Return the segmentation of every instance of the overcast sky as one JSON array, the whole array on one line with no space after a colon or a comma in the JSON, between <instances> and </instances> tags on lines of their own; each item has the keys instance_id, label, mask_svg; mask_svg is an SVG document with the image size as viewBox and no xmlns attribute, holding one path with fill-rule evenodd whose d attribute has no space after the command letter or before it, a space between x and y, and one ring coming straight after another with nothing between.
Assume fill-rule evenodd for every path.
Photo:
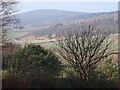
<instances>
[{"instance_id":1,"label":"overcast sky","mask_svg":"<svg viewBox=\"0 0 120 90\"><path fill-rule=\"evenodd\" d=\"M21 7L20 12L24 12L33 10L42 9L54 9L65 10L72 11L87 12L104 12L117 11L118 9L118 2L33 2L34 1L36 0L32 0L32 2L26 2L20 2L19 6Z\"/></svg>"}]
</instances>

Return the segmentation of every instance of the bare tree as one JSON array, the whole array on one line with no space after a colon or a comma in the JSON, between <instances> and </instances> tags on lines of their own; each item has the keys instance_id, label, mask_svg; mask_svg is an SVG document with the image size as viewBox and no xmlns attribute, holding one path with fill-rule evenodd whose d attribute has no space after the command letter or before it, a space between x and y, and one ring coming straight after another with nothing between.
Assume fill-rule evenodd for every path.
<instances>
[{"instance_id":1,"label":"bare tree","mask_svg":"<svg viewBox=\"0 0 120 90\"><path fill-rule=\"evenodd\" d=\"M85 81L89 80L89 79L91 75L97 67L98 63L103 60L109 56L109 54L108 50L111 44L108 40L110 33L106 32L101 32L100 30L96 30L91 26L90 25L87 29L83 27L83 30L77 30L73 32L71 32L66 35L64 35L64 39L59 38L58 41L57 51L58 50L61 57L68 62L69 65L74 68L75 71L80 78L81 80Z\"/></svg>"},{"instance_id":2,"label":"bare tree","mask_svg":"<svg viewBox=\"0 0 120 90\"><path fill-rule=\"evenodd\" d=\"M19 25L19 20L15 17L15 13L19 10L17 8L17 3L19 3L15 0L7 1L9 2L1 0L0 3L0 23L1 35L2 37L1 38L4 42L7 38L6 37L7 31L13 28L15 28L19 26L18 23Z\"/></svg>"},{"instance_id":3,"label":"bare tree","mask_svg":"<svg viewBox=\"0 0 120 90\"><path fill-rule=\"evenodd\" d=\"M7 36L7 31L12 29L13 28L19 27L19 20L15 17L15 13L18 11L17 7L17 3L19 3L15 0L0 0L0 66L0 70L2 70L2 66L5 66L3 65L2 65L2 61L5 62L6 62L7 58L5 58L9 55L9 51L6 51L6 49L11 49L9 48L14 49L8 46L7 48L6 46L5 48L6 44L5 46L7 40L9 40ZM0 80L2 76L2 75L0 72ZM0 87L2 87L1 84L1 79L0 82ZM3 47L1 44L4 44Z\"/></svg>"},{"instance_id":4,"label":"bare tree","mask_svg":"<svg viewBox=\"0 0 120 90\"><path fill-rule=\"evenodd\" d=\"M19 19L16 18L15 14L18 10L17 5L19 3L15 0L0 0L0 69L2 69L2 60L3 62L3 63L7 61L7 58L10 52L9 50L14 48L11 48L11 44L12 43L6 42L10 40L10 37L9 39L7 35L8 33L6 32L14 28L19 28L20 26Z\"/></svg>"}]
</instances>

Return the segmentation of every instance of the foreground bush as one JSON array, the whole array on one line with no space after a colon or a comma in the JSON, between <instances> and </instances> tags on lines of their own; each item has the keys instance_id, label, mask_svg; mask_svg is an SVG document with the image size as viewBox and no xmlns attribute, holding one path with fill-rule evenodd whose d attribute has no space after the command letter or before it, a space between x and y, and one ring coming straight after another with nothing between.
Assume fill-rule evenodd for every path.
<instances>
[{"instance_id":1,"label":"foreground bush","mask_svg":"<svg viewBox=\"0 0 120 90\"><path fill-rule=\"evenodd\" d=\"M119 69L118 65L118 61L115 60L115 56L113 57L111 57L107 59L106 58L105 65L104 64L100 67L98 68L100 72L99 75L100 78L103 78L110 82L113 82L112 86L113 84L115 87L119 87L119 71L118 67Z\"/></svg>"},{"instance_id":2,"label":"foreground bush","mask_svg":"<svg viewBox=\"0 0 120 90\"><path fill-rule=\"evenodd\" d=\"M22 48L21 47L19 44L8 42L6 42L6 44L5 42L3 46L2 44L2 53L1 51L2 55L2 69L4 70L8 68L7 66L8 58L9 56L15 53Z\"/></svg>"},{"instance_id":3,"label":"foreground bush","mask_svg":"<svg viewBox=\"0 0 120 90\"><path fill-rule=\"evenodd\" d=\"M31 77L35 76L40 73L45 73L51 75L58 75L60 70L61 70L61 63L55 55L41 47L40 45L28 45L26 46L22 49L17 52L10 57L8 63L8 69L9 75L18 76Z\"/></svg>"},{"instance_id":4,"label":"foreground bush","mask_svg":"<svg viewBox=\"0 0 120 90\"><path fill-rule=\"evenodd\" d=\"M46 74L44 74L40 73L42 74L37 74L36 76L31 78L29 77L19 77L15 76L17 77L13 76L8 76L4 78L3 77L2 84L2 88L53 88L58 87L58 83L57 85L58 82L56 78L51 78Z\"/></svg>"}]
</instances>

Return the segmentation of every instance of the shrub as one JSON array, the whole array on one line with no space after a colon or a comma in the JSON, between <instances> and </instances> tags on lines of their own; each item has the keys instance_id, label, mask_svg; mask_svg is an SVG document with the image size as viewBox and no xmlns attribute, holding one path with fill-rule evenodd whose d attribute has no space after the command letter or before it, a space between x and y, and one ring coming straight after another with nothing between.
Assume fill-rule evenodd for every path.
<instances>
[{"instance_id":1,"label":"shrub","mask_svg":"<svg viewBox=\"0 0 120 90\"><path fill-rule=\"evenodd\" d=\"M9 67L8 69L8 73L9 71L10 75L31 77L36 76L36 74L43 73L49 74L48 73L50 74L48 75L58 75L60 70L61 70L61 63L55 55L51 52L50 52L39 45L26 45L25 47L14 54L9 58L8 67Z\"/></svg>"},{"instance_id":2,"label":"shrub","mask_svg":"<svg viewBox=\"0 0 120 90\"><path fill-rule=\"evenodd\" d=\"M2 47L2 68L3 70L7 69L7 67L8 57L19 50L20 48L21 50L21 46L18 44L13 43L9 42L8 42L4 43L4 45Z\"/></svg>"},{"instance_id":3,"label":"shrub","mask_svg":"<svg viewBox=\"0 0 120 90\"><path fill-rule=\"evenodd\" d=\"M105 74L107 79L110 80L117 80L118 78L118 63L114 63L112 59L112 58L108 59L107 59L105 63L106 63L104 67L103 68L102 72L104 73L102 74Z\"/></svg>"},{"instance_id":4,"label":"shrub","mask_svg":"<svg viewBox=\"0 0 120 90\"><path fill-rule=\"evenodd\" d=\"M119 78L118 80L119 75L118 77L119 73L118 75L118 62L116 61L112 58L107 58L109 59L106 59L105 63L106 64L101 67L100 68L99 73L99 77L102 78L106 79L108 82L112 82L114 84L111 84L115 87L119 87L116 85L119 84Z\"/></svg>"}]
</instances>

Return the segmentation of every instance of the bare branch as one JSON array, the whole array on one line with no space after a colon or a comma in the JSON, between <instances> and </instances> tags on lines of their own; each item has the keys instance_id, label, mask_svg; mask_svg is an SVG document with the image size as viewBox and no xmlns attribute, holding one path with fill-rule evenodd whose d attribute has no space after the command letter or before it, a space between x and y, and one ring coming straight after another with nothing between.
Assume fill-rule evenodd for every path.
<instances>
[{"instance_id":1,"label":"bare branch","mask_svg":"<svg viewBox=\"0 0 120 90\"><path fill-rule=\"evenodd\" d=\"M94 27L90 26L86 29L84 26L83 29L84 30L78 30L74 32L69 33L66 35L64 35L64 39L58 39L58 45L57 49L62 58L68 62L74 69L79 76L84 80L88 80L89 76L89 74L95 70L98 63L99 62L103 60L109 56L108 51L109 48L111 44L111 42L108 42L107 44L106 40L109 36L109 33L107 32L101 32L100 30L96 30Z\"/></svg>"}]
</instances>

